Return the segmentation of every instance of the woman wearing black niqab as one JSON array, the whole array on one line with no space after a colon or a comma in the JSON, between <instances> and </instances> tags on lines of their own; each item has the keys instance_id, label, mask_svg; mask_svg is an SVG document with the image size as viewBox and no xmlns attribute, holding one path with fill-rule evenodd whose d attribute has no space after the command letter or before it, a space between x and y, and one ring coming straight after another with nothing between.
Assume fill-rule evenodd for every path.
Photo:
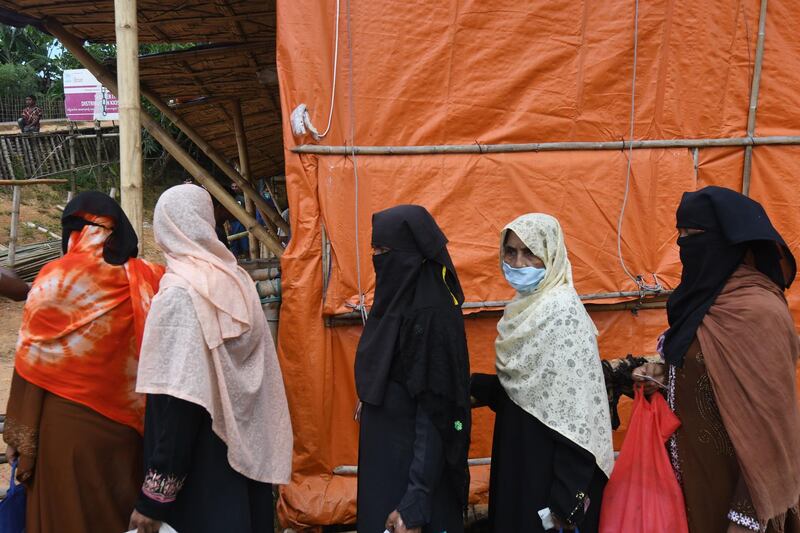
<instances>
[{"instance_id":1,"label":"woman wearing black niqab","mask_svg":"<svg viewBox=\"0 0 800 533\"><path fill-rule=\"evenodd\" d=\"M690 533L761 531L768 533L800 531L800 409L794 375L800 351L796 329L784 293L796 276L796 261L760 204L732 190L709 186L698 191L685 193L676 214L682 270L681 283L670 297L666 308L670 327L665 334L663 349L665 365L649 364L634 372L659 379L666 374L667 396L671 407L681 421L681 426L669 441L669 453L684 494Z\"/></svg>"},{"instance_id":2,"label":"woman wearing black niqab","mask_svg":"<svg viewBox=\"0 0 800 533\"><path fill-rule=\"evenodd\" d=\"M402 205L374 214L373 219L373 240L376 287L373 305L357 350L355 369L356 386L361 402L358 495L358 533L381 533L386 529L397 532L450 533L463 531L463 510L466 506L469 481L467 459L470 432L469 363L461 306L464 299L455 269L446 248L447 240L431 215L422 206Z\"/></svg>"}]
</instances>

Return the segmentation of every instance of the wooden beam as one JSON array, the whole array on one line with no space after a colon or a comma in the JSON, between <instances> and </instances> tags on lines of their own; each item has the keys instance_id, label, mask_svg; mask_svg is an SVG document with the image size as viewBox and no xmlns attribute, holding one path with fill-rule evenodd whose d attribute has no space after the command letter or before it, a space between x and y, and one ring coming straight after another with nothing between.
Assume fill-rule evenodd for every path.
<instances>
[{"instance_id":1,"label":"wooden beam","mask_svg":"<svg viewBox=\"0 0 800 533\"><path fill-rule=\"evenodd\" d=\"M120 165L121 205L139 238L139 250L141 254L143 242L143 172L141 137L138 44L137 0L114 0L117 50L117 90L113 92L119 100L120 130ZM98 122L97 132L98 158L100 158L101 136Z\"/></svg>"},{"instance_id":2,"label":"wooden beam","mask_svg":"<svg viewBox=\"0 0 800 533\"><path fill-rule=\"evenodd\" d=\"M252 233L279 258L284 251L277 237L262 226L240 206L232 196L196 161L176 142L168 132L142 108L140 114L141 123L162 146L202 185L226 207L228 211L243 223L248 231ZM82 42L63 28L59 22L49 18L44 20L44 26L86 68L105 86L115 94L117 93L116 79L84 48ZM231 168L247 188L240 186L244 192L260 197L249 184L244 182L240 174ZM270 207L263 198L261 198L263 205Z\"/></svg>"},{"instance_id":3,"label":"wooden beam","mask_svg":"<svg viewBox=\"0 0 800 533\"><path fill-rule=\"evenodd\" d=\"M234 132L237 144L240 174L247 180L252 181L248 151L246 133L242 114L241 103L238 99L233 101L233 112L232 112ZM252 234L248 242L249 246L249 256L251 260L258 258L258 247ZM245 208L248 214L255 217L255 210L253 202L249 198L245 197Z\"/></svg>"}]
</instances>

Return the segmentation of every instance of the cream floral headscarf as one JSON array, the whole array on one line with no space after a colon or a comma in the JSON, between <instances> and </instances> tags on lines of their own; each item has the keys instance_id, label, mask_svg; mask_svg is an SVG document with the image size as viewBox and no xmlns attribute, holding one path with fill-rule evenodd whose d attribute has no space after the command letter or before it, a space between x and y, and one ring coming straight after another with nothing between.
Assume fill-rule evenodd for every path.
<instances>
[{"instance_id":1,"label":"cream floral headscarf","mask_svg":"<svg viewBox=\"0 0 800 533\"><path fill-rule=\"evenodd\" d=\"M547 272L539 286L532 293L518 294L507 307L499 323L496 344L496 366L499 379L512 401L544 424L593 454L599 467L610 477L614 462L609 409L597 342L597 329L584 308L573 286L571 269L561 227L556 219L547 214L526 214L508 224L501 233L501 255L507 232L512 230L533 253L544 262Z\"/></svg>"}]
</instances>

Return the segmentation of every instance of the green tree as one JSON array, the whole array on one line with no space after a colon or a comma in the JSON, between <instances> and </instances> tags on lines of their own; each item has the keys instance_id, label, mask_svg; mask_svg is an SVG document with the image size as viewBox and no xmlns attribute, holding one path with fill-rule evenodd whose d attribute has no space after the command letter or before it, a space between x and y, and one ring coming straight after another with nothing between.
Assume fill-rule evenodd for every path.
<instances>
[{"instance_id":1,"label":"green tree","mask_svg":"<svg viewBox=\"0 0 800 533\"><path fill-rule=\"evenodd\" d=\"M29 92L38 92L45 93L50 90L57 75L57 69L50 57L57 45L57 41L52 37L32 27L18 28L4 25L0 25L0 63L7 65L15 65L29 67L37 75L39 84L38 90Z\"/></svg>"},{"instance_id":2,"label":"green tree","mask_svg":"<svg viewBox=\"0 0 800 533\"><path fill-rule=\"evenodd\" d=\"M33 68L28 65L14 64L0 64L0 95L4 96L19 97L24 97L31 94L37 94L40 89L40 80Z\"/></svg>"}]
</instances>

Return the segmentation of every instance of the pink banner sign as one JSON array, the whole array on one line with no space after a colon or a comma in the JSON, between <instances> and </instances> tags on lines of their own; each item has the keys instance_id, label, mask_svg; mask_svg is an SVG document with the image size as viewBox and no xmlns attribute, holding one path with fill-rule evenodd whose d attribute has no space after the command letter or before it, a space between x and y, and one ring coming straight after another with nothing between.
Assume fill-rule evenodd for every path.
<instances>
[{"instance_id":1,"label":"pink banner sign","mask_svg":"<svg viewBox=\"0 0 800 533\"><path fill-rule=\"evenodd\" d=\"M117 98L97 81L87 69L64 70L65 111L68 119L74 121L115 120L119 119Z\"/></svg>"}]
</instances>

